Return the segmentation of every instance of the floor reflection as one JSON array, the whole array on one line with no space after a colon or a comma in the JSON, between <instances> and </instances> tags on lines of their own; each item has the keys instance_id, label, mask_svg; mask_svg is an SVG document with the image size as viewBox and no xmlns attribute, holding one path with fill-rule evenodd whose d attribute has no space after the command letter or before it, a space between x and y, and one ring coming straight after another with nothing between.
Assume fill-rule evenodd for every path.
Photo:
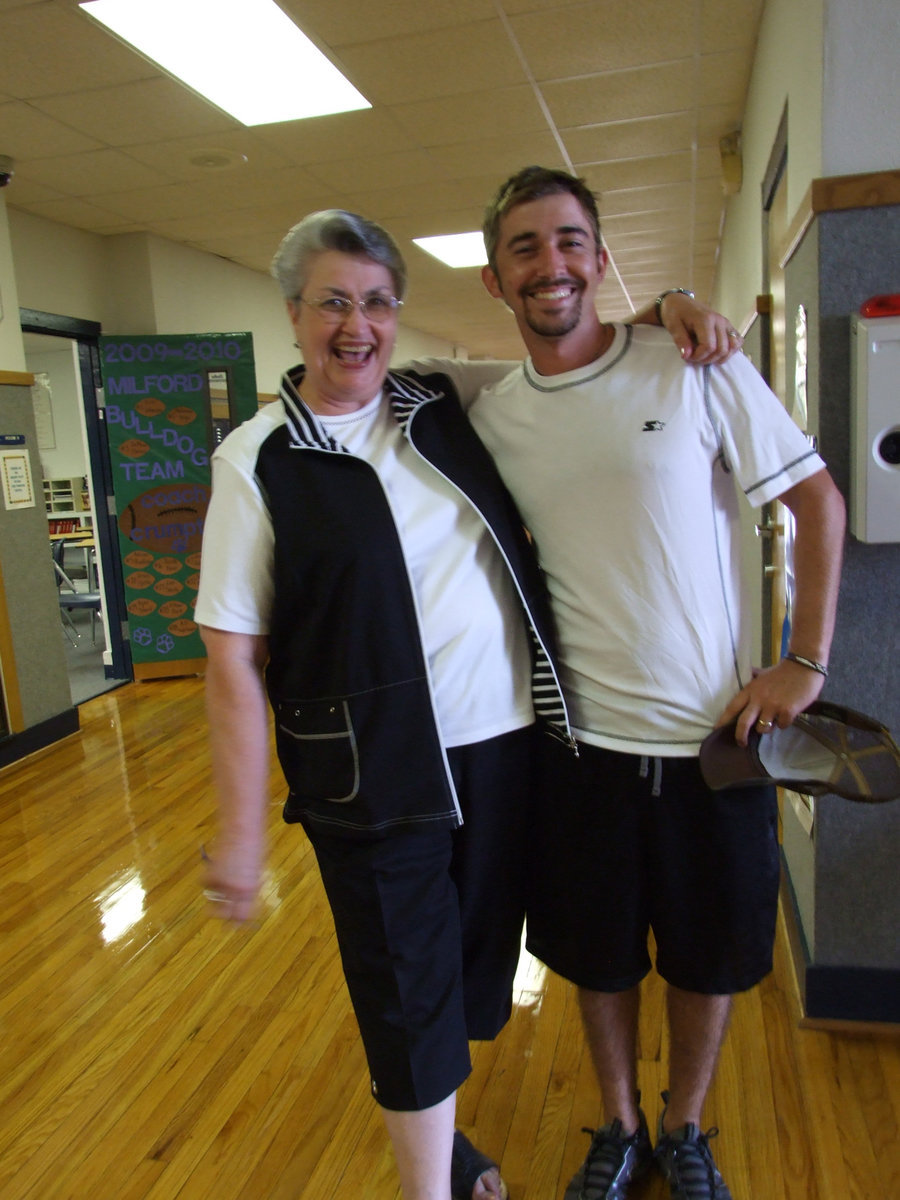
<instances>
[{"instance_id":1,"label":"floor reflection","mask_svg":"<svg viewBox=\"0 0 900 1200\"><path fill-rule=\"evenodd\" d=\"M105 943L110 944L121 938L144 917L146 893L139 872L133 868L127 872L95 897L95 903L100 913L102 936Z\"/></svg>"}]
</instances>

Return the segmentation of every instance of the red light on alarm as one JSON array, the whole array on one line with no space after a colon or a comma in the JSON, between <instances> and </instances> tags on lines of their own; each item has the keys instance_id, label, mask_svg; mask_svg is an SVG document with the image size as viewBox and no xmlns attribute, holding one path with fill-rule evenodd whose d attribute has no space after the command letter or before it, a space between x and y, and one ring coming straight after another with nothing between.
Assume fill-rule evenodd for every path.
<instances>
[{"instance_id":1,"label":"red light on alarm","mask_svg":"<svg viewBox=\"0 0 900 1200\"><path fill-rule=\"evenodd\" d=\"M863 303L860 308L860 314L865 317L872 318L894 316L900 315L900 293L878 295L870 298Z\"/></svg>"}]
</instances>

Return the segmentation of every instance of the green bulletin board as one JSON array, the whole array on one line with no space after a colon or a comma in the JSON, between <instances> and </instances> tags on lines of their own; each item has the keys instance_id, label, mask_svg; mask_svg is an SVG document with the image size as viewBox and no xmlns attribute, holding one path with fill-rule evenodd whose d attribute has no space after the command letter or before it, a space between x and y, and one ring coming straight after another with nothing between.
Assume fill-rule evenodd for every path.
<instances>
[{"instance_id":1,"label":"green bulletin board","mask_svg":"<svg viewBox=\"0 0 900 1200\"><path fill-rule=\"evenodd\" d=\"M192 673L201 668L205 653L193 615L199 578L202 533L210 495L210 455L228 431L257 412L257 394L251 334L247 333L211 333L193 335L106 336L100 338L101 368L131 652L135 679Z\"/></svg>"}]
</instances>

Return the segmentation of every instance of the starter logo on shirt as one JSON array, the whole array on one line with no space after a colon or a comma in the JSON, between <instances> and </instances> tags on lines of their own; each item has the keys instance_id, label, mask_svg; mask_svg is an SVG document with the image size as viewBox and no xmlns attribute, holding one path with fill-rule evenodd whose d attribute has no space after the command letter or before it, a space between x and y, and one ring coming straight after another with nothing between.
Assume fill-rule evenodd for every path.
<instances>
[{"instance_id":1,"label":"starter logo on shirt","mask_svg":"<svg viewBox=\"0 0 900 1200\"><path fill-rule=\"evenodd\" d=\"M646 420L643 425L642 432L647 432L662 431L665 427L666 422L658 420Z\"/></svg>"}]
</instances>

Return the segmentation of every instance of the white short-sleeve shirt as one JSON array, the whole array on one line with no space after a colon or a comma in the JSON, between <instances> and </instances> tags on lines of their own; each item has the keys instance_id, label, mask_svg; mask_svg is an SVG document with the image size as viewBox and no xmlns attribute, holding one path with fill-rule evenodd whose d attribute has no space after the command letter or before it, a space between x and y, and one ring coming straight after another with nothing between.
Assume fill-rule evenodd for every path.
<instances>
[{"instance_id":1,"label":"white short-sleeve shirt","mask_svg":"<svg viewBox=\"0 0 900 1200\"><path fill-rule=\"evenodd\" d=\"M494 457L533 537L550 587L559 634L563 684L577 736L590 743L627 752L692 756L730 699L750 677L748 633L741 611L737 488L756 506L771 500L825 465L743 355L709 371L708 392L704 370L685 365L664 330L616 325L613 343L601 359L577 371L544 377L528 362L482 393L470 410L472 423Z\"/></svg>"},{"instance_id":2,"label":"white short-sleeve shirt","mask_svg":"<svg viewBox=\"0 0 900 1200\"><path fill-rule=\"evenodd\" d=\"M430 671L436 715L445 747L481 741L530 724L534 718L530 684L531 666L527 632L516 590L490 532L472 505L407 443L387 403L376 397L368 406L346 417L320 418L330 436L374 467L386 492L406 560L423 634L423 647ZM228 437L213 456L213 494L204 531L201 577L195 614L199 624L235 632L267 634L272 601L273 535L271 521L253 475L258 447L284 417L281 401L267 407Z\"/></svg>"}]
</instances>

